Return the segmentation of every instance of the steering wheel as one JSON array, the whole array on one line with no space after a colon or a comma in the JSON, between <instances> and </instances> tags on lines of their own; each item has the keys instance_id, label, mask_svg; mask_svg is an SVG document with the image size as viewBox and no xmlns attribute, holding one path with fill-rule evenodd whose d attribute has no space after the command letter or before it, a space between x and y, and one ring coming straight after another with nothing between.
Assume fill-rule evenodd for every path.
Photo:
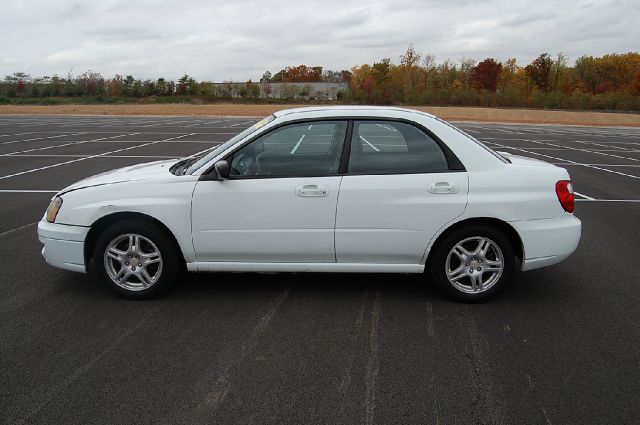
<instances>
[{"instance_id":1,"label":"steering wheel","mask_svg":"<svg viewBox=\"0 0 640 425\"><path fill-rule=\"evenodd\" d=\"M255 165L255 159L242 153L240 153L237 157L233 158L231 170L233 174L243 176L256 174Z\"/></svg>"}]
</instances>

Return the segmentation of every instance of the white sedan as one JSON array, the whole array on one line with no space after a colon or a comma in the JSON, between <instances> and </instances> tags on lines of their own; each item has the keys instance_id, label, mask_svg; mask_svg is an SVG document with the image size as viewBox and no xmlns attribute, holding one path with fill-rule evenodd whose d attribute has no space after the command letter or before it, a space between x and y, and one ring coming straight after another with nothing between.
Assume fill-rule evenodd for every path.
<instances>
[{"instance_id":1,"label":"white sedan","mask_svg":"<svg viewBox=\"0 0 640 425\"><path fill-rule=\"evenodd\" d=\"M139 299L157 294L171 286L180 270L216 272L352 272L428 274L449 295L461 301L481 301L493 295L509 281L516 267L526 271L560 262L576 250L581 234L581 222L574 215L574 194L567 170L535 159L495 152L455 127L434 116L417 111L391 107L354 106L350 107L318 107L284 110L266 118L221 145L192 157L130 166L82 180L57 193L37 228L45 259L51 265L72 271L97 273L116 293Z\"/></svg>"}]
</instances>

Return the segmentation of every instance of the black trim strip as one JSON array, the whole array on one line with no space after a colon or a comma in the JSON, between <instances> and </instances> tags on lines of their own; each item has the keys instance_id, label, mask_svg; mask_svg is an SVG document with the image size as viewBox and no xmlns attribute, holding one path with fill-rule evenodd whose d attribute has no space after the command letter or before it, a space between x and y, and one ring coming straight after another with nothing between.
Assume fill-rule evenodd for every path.
<instances>
[{"instance_id":1,"label":"black trim strip","mask_svg":"<svg viewBox=\"0 0 640 425\"><path fill-rule=\"evenodd\" d=\"M364 116L335 117L327 116L329 117L310 118L286 121L271 128L267 131L255 135L240 145L234 146L232 151L222 158L226 160L238 150L258 139L282 127L293 124L299 124L321 122L348 121L348 125L339 166L338 173L330 174L316 174L292 176L244 176L242 177L234 176L233 180L275 178L295 178L318 177L330 177L338 175L387 175L410 174L435 174L453 172L466 172L466 168L458 158L444 142L431 131L422 125L414 121L402 118L395 118ZM390 172L388 173L380 172L374 173L370 172L366 173L349 173L348 168L353 132L354 121L399 122L414 126L434 140L442 150L445 156L449 170L440 170L417 173ZM199 181L218 180L213 164L210 168L200 175Z\"/></svg>"},{"instance_id":2,"label":"black trim strip","mask_svg":"<svg viewBox=\"0 0 640 425\"><path fill-rule=\"evenodd\" d=\"M340 162L338 170L339 174L343 175L347 173L348 168L348 164L350 156L352 135L354 122L353 120L349 120L345 137L345 140L343 144L343 150L342 150Z\"/></svg>"}]
</instances>

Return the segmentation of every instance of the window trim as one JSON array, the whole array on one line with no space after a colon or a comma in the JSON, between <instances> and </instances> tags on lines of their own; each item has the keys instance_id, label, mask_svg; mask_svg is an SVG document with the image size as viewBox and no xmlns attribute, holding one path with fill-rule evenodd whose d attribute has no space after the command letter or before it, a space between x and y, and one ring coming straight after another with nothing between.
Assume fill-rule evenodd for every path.
<instances>
[{"instance_id":1,"label":"window trim","mask_svg":"<svg viewBox=\"0 0 640 425\"><path fill-rule=\"evenodd\" d=\"M400 175L404 174L408 175L423 174L437 174L457 172L466 172L466 168L458 158L444 142L431 131L420 124L410 120L401 118L379 118L375 117L361 118L352 117L351 120L351 133L347 142L348 146L349 155L347 155L347 163L345 167L343 175ZM410 125L423 133L433 140L442 152L447 163L448 170L440 170L416 172L381 171L377 172L367 171L369 172L349 172L348 168L350 157L351 145L353 138L353 128L355 125L355 121L388 122L395 122Z\"/></svg>"},{"instance_id":2,"label":"window trim","mask_svg":"<svg viewBox=\"0 0 640 425\"><path fill-rule=\"evenodd\" d=\"M229 180L246 180L280 178L301 178L328 177L356 175L395 175L436 174L460 172L467 172L466 168L449 147L437 136L430 130L421 124L405 118L395 118L364 116L339 116L335 117L329 117L309 118L286 121L276 125L261 133L253 135L244 142L232 147L230 151L218 160L226 160L243 147L268 134L285 126L309 123L340 121L347 121L347 126L337 173L332 174L326 173L317 173L303 174L294 176L288 175L248 176L230 176ZM414 173L392 172L378 172L352 173L348 172L353 131L355 121L394 122L404 123L415 127L431 138L443 152L447 162L448 170L428 171ZM199 181L219 180L213 164L199 176Z\"/></svg>"},{"instance_id":3,"label":"window trim","mask_svg":"<svg viewBox=\"0 0 640 425\"><path fill-rule=\"evenodd\" d=\"M342 146L343 151L337 153L340 157L336 173L315 173L292 175L271 175L229 176L228 180L246 180L259 179L282 178L296 178L319 177L333 177L342 175L340 171L344 154L344 148L347 142L348 131L351 119L350 117L324 117L320 118L311 118L287 121L270 128L266 131L251 137L245 142L233 147L232 150L218 160L227 160L235 154L239 150L252 143L260 138L267 136L271 133L284 127L291 125L303 125L308 123L329 122L346 122L347 126ZM199 180L218 180L218 176L213 165L201 175Z\"/></svg>"}]
</instances>

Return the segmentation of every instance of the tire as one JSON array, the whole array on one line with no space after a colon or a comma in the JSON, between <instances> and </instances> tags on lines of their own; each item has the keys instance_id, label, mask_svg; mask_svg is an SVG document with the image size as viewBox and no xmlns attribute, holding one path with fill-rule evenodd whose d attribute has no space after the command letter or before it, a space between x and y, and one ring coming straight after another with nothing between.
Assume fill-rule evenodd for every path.
<instances>
[{"instance_id":1,"label":"tire","mask_svg":"<svg viewBox=\"0 0 640 425\"><path fill-rule=\"evenodd\" d=\"M436 246L429 264L430 273L433 280L444 292L448 297L461 302L482 302L491 298L507 284L513 275L515 259L514 251L511 243L503 232L492 227L479 225L471 225L454 231L448 235Z\"/></svg>"},{"instance_id":2,"label":"tire","mask_svg":"<svg viewBox=\"0 0 640 425\"><path fill-rule=\"evenodd\" d=\"M175 242L159 227L149 222L139 219L129 219L114 223L104 230L96 241L92 263L92 272L105 282L110 289L119 295L131 299L145 299L154 297L166 291L173 284L180 269L179 256L176 250Z\"/></svg>"}]
</instances>

